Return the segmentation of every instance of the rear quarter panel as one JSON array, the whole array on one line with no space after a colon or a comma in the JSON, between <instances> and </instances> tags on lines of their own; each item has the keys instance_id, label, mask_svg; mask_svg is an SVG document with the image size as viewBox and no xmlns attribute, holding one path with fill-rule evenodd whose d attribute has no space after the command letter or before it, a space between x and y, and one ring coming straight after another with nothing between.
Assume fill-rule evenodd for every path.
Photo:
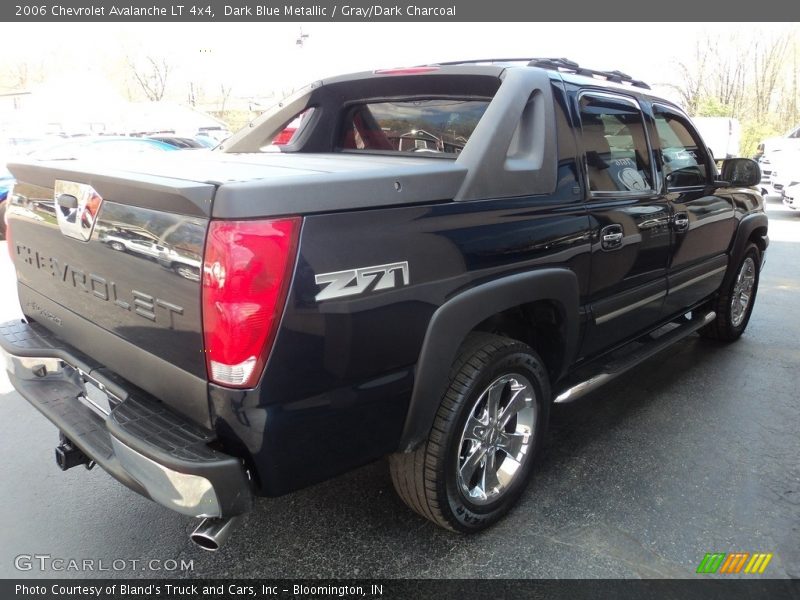
<instances>
[{"instance_id":1,"label":"rear quarter panel","mask_svg":"<svg viewBox=\"0 0 800 600\"><path fill-rule=\"evenodd\" d=\"M552 196L463 202L306 216L303 224L295 273L278 336L259 388L252 392L234 393L211 387L212 417L221 436L232 443L240 439L253 460L264 494L279 494L313 483L396 450L414 382L415 367L432 314L449 298L477 284L505 275L544 267L563 266L581 274L579 281L585 281L589 266L588 220L577 189L576 169L574 163L560 167L558 191ZM321 301L315 299L324 286L316 284L315 275L407 261L410 281L406 286L398 273L392 289L374 290L374 283L362 293Z\"/></svg>"}]
</instances>

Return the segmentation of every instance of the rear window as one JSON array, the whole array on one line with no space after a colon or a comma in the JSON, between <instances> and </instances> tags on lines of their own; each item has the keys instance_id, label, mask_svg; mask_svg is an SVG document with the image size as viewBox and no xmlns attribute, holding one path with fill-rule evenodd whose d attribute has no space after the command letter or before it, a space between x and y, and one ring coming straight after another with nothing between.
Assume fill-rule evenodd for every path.
<instances>
[{"instance_id":1,"label":"rear window","mask_svg":"<svg viewBox=\"0 0 800 600\"><path fill-rule=\"evenodd\" d=\"M425 155L458 155L465 146L489 104L489 100L455 99L418 99L413 100L374 102L355 105L346 112L339 143L339 149L410 153Z\"/></svg>"},{"instance_id":2,"label":"rear window","mask_svg":"<svg viewBox=\"0 0 800 600\"><path fill-rule=\"evenodd\" d=\"M580 98L581 131L591 192L631 192L644 193L652 189L650 155L641 112L630 99L587 94Z\"/></svg>"}]
</instances>

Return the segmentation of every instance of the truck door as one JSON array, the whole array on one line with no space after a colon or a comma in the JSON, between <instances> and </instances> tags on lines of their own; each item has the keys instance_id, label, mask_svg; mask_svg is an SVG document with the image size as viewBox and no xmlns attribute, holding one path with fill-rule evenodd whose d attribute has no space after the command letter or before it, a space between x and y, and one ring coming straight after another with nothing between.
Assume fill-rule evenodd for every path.
<instances>
[{"instance_id":1,"label":"truck door","mask_svg":"<svg viewBox=\"0 0 800 600\"><path fill-rule=\"evenodd\" d=\"M667 288L666 273L670 248L670 207L665 197L657 192L656 177L651 150L641 109L637 101L631 97L603 92L586 91L579 94L577 99L581 125L580 135L583 146L587 184L587 204L593 236L591 273L589 287L589 320L581 354L588 357L616 345L653 325L660 319Z\"/></svg>"},{"instance_id":2,"label":"truck door","mask_svg":"<svg viewBox=\"0 0 800 600\"><path fill-rule=\"evenodd\" d=\"M712 184L716 171L705 145L688 118L677 110L666 105L654 104L655 142L658 158L665 178L667 197L671 214L671 256L668 272L668 293L664 308L665 316L676 315L713 293L721 284L728 262L727 252L736 227L733 193L715 189Z\"/></svg>"}]
</instances>

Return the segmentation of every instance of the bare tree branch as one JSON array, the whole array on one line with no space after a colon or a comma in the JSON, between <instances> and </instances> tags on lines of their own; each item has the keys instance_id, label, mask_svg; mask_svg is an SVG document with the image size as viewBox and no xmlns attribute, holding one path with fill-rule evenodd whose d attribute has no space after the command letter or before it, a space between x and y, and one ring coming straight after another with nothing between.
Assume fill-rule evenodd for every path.
<instances>
[{"instance_id":1,"label":"bare tree branch","mask_svg":"<svg viewBox=\"0 0 800 600\"><path fill-rule=\"evenodd\" d=\"M220 84L221 98L219 113L224 115L226 104L231 94L232 90L232 86L228 86L227 89L224 84Z\"/></svg>"},{"instance_id":2,"label":"bare tree branch","mask_svg":"<svg viewBox=\"0 0 800 600\"><path fill-rule=\"evenodd\" d=\"M145 66L138 65L128 57L127 64L135 80L139 85L147 98L152 101L159 101L163 99L166 90L168 78L171 68L166 58L147 56Z\"/></svg>"}]
</instances>

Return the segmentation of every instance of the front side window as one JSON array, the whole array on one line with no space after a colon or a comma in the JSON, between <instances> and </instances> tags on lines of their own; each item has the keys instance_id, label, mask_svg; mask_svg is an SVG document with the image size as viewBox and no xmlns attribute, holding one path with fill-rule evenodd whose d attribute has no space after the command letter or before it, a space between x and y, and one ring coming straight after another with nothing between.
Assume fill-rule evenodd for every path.
<instances>
[{"instance_id":1,"label":"front side window","mask_svg":"<svg viewBox=\"0 0 800 600\"><path fill-rule=\"evenodd\" d=\"M481 100L437 99L411 100L363 103L352 107L346 112L338 147L343 150L366 150L407 153L455 155L459 154L466 144L490 102Z\"/></svg>"},{"instance_id":2,"label":"front side window","mask_svg":"<svg viewBox=\"0 0 800 600\"><path fill-rule=\"evenodd\" d=\"M639 109L631 101L603 96L583 95L580 100L580 111L582 138L588 176L590 192L646 192L653 188L650 154L645 133L643 118Z\"/></svg>"},{"instance_id":3,"label":"front side window","mask_svg":"<svg viewBox=\"0 0 800 600\"><path fill-rule=\"evenodd\" d=\"M699 137L682 117L659 107L654 107L654 113L656 128L659 137L664 173L668 188L688 187L705 185L707 181L708 169L705 157L705 147L700 141Z\"/></svg>"}]
</instances>

